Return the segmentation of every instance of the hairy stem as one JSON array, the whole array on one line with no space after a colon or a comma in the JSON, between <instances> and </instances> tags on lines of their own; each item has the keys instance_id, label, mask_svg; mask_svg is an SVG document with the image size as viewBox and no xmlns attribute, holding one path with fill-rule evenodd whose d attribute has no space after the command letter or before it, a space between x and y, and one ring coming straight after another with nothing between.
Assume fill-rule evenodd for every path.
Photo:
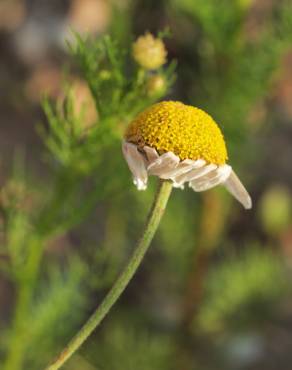
<instances>
[{"instance_id":1,"label":"hairy stem","mask_svg":"<svg viewBox=\"0 0 292 370\"><path fill-rule=\"evenodd\" d=\"M144 232L133 253L128 263L116 281L113 286L99 306L80 330L68 344L52 364L47 367L46 370L57 370L77 351L84 342L100 323L121 295L129 283L139 266L144 256L148 249L162 217L172 190L172 183L168 181L162 181L153 204Z\"/></svg>"}]
</instances>

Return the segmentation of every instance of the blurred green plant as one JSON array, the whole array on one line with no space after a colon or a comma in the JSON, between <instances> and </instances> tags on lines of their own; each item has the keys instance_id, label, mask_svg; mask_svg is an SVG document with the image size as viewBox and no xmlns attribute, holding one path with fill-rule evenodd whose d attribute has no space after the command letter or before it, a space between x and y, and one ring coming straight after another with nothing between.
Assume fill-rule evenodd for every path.
<instances>
[{"instance_id":1,"label":"blurred green plant","mask_svg":"<svg viewBox=\"0 0 292 370\"><path fill-rule=\"evenodd\" d=\"M91 350L94 361L99 369L108 369L117 370L122 368L125 369L133 370L138 368L142 370L155 369L160 370L173 368L173 354L174 346L171 337L165 334L159 334L147 331L137 325L134 327L122 323L124 318L118 315L119 323L115 322L111 324L107 325L100 343L98 350Z\"/></svg>"},{"instance_id":2,"label":"blurred green plant","mask_svg":"<svg viewBox=\"0 0 292 370\"><path fill-rule=\"evenodd\" d=\"M280 257L276 255L271 251L254 246L234 257L227 259L219 264L216 268L211 271L206 280L205 295L196 320L193 323L193 331L198 330L198 324L202 331L211 332L223 330L230 330L238 328L247 330L250 324L258 325L271 317L273 311L272 307L277 304L280 297L288 297L291 293L291 289L288 280L289 275L288 271Z\"/></svg>"},{"instance_id":3,"label":"blurred green plant","mask_svg":"<svg viewBox=\"0 0 292 370\"><path fill-rule=\"evenodd\" d=\"M193 32L188 47L192 49L194 58L193 63L197 70L190 80L188 99L210 112L217 122L221 123L229 144L230 157L234 159L238 158L238 164L244 163L254 152L247 154L245 150L249 134L255 130L253 126L259 122L252 122L251 116L258 106L270 93L271 88L277 74L282 58L289 50L292 31L292 6L290 0L283 0L272 3L262 10L264 19L259 23L256 18L255 1L247 1L237 0L231 1L201 0L197 1L187 0L171 0L175 14L179 13L183 21L191 25ZM190 66L185 66L187 77L191 76ZM187 44L188 40L183 40Z\"/></svg>"},{"instance_id":4,"label":"blurred green plant","mask_svg":"<svg viewBox=\"0 0 292 370\"><path fill-rule=\"evenodd\" d=\"M13 313L0 333L0 353L2 368L6 370L40 369L77 329L94 306L92 299L110 286L127 255L153 193L152 185L145 194L137 193L129 187L130 177L121 155L120 142L124 128L137 113L161 98L171 90L174 82L174 62L152 71L144 68L133 60L128 31L137 18L132 11L124 15L122 9L113 22L120 40L124 40L123 47L108 36L97 38L75 36L69 47L78 72L91 92L95 114L90 125L86 125L88 109L87 101L78 111L79 93L67 82L64 95L57 103L45 98L43 105L48 125L39 129L49 153L46 157L51 173L49 178L34 180L34 187L23 173L13 176L1 190L0 274L13 286L13 299L7 303ZM151 271L152 287L149 306L143 304L148 293L142 278L128 297L138 299L145 316L159 312L159 325L168 331L170 339L148 337L147 319L141 326L141 336L124 325L102 328L103 340L95 357L96 346L87 345L84 351L67 366L71 369L116 368L121 366L138 368L142 363L147 368L169 368L169 354L172 350L178 358L180 354L175 345L185 333L180 330L181 313L180 303L186 301L197 302L191 313L193 334L185 348L191 352L193 361L193 339L198 333L223 332L239 326L246 327L260 320L259 310L266 319L270 310L290 292L286 267L278 257L279 251L272 252L256 247L260 241L248 230L241 231L239 211L227 205L221 194L205 194L202 202L191 192L176 194L156 242L160 249L141 274ZM262 130L261 121L271 122L271 115L257 115L259 105L269 114L265 101L277 76L282 58L291 45L292 6L289 0L275 1L261 23L254 20L254 2L250 0L221 1L211 0L171 0L164 11L165 2L155 2L161 12L159 20L169 16L174 26L174 41L170 52L179 55L179 79L173 94L207 110L221 123L227 139L233 164L243 167L252 156L256 162L258 152L254 140L255 129ZM271 235L271 223L279 229L287 220L287 206L281 194L277 210L285 220L279 224L266 209L276 202L263 199L262 227ZM212 255L218 245L238 248L250 238L247 250L234 258L215 263ZM195 301L186 287L194 276L198 279L202 298ZM192 275L193 270L207 249L208 259L203 274ZM167 296L172 305L170 317L162 317L163 299ZM163 292L159 291L161 275L170 276ZM235 244L231 230L242 234L243 242ZM69 241L69 251L64 251L63 241L57 240L65 235ZM128 310L124 319L125 323L132 323L132 314ZM78 234L80 248L75 248L74 231ZM253 183L258 182L256 175L248 175ZM186 368L195 368L191 361ZM84 358L93 359L89 365Z\"/></svg>"},{"instance_id":5,"label":"blurred green plant","mask_svg":"<svg viewBox=\"0 0 292 370\"><path fill-rule=\"evenodd\" d=\"M267 131L271 126L272 119L266 102L278 76L283 57L289 52L291 46L292 22L292 9L291 2L286 0L265 4L254 1L223 1L209 0L205 1L179 0L172 0L169 14L172 21L176 21L179 25L178 29L185 27L184 32L174 33L180 53L185 52L186 58L180 61L178 68L180 93L192 104L202 107L212 115L221 126L226 138L229 155L235 168L247 166L247 162L256 162L258 154L256 133L261 136L261 130ZM194 227L197 235L190 237L194 241L193 254L185 271L186 279L186 287L183 299L192 308L182 315L182 322L196 321L196 315L200 306L208 271L213 265L212 256L221 243L223 235L226 239L223 243L229 246L226 234L232 227L237 228L237 211L227 204L219 191L215 196L208 193L204 196L206 201L199 205L198 211L210 225L210 229ZM217 237L212 238L213 229L219 219L223 226ZM253 183L257 182L255 174L248 173L247 178ZM210 207L211 202L225 205L223 209ZM245 238L250 238L248 229ZM168 246L168 239L164 242Z\"/></svg>"},{"instance_id":6,"label":"blurred green plant","mask_svg":"<svg viewBox=\"0 0 292 370\"><path fill-rule=\"evenodd\" d=\"M292 221L292 211L291 196L289 190L285 186L275 185L269 188L263 195L260 202L259 207L259 219L261 223L263 230L269 235L273 237L278 236L290 226Z\"/></svg>"},{"instance_id":7,"label":"blurred green plant","mask_svg":"<svg viewBox=\"0 0 292 370\"><path fill-rule=\"evenodd\" d=\"M43 365L52 355L62 341L72 335L75 325L79 323L84 313L84 308L92 291L99 290L112 283L112 278L116 273L120 262L127 250L123 252L120 258L111 255L114 249L108 250L110 232L105 239L98 241L99 247L90 252L90 269L85 268L86 256L72 251L65 258L66 263L62 265L55 259L51 257L48 248L52 243L58 244L58 238L67 234L90 214L96 206L97 202L110 197L113 204L119 197L119 192L126 184L126 167L122 160L120 145L124 126L139 110L160 98L174 82L174 64L149 72L132 62L131 50L124 50L107 35L97 40L76 36L70 45L71 54L78 64L83 77L88 84L94 100L96 113L90 125L86 125L88 109L87 101L78 109L79 101L74 89L68 82L65 88L64 97L55 103L45 99L43 105L48 124L47 128L40 126L39 131L50 154L49 158L52 174L51 179L37 186L34 193L30 195L31 190L25 186L25 171L17 172L17 180L11 179L1 191L1 207L3 222L3 243L1 250L5 256L5 261L1 262L1 270L14 286L15 292L14 312L9 326L0 333L2 363L5 370L36 369ZM164 89L149 92L149 80L157 75L164 79L165 83ZM94 268L98 273L98 278L90 275Z\"/></svg>"}]
</instances>

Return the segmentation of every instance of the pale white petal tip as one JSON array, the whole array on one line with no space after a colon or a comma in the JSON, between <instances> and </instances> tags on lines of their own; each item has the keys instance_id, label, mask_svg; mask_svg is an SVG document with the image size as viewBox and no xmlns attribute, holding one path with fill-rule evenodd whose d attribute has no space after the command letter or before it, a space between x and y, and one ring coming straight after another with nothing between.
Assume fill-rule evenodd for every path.
<instances>
[{"instance_id":1,"label":"pale white petal tip","mask_svg":"<svg viewBox=\"0 0 292 370\"><path fill-rule=\"evenodd\" d=\"M184 190L184 184L178 183L174 181L176 180L172 180L173 184L173 185L174 188L178 188L182 190Z\"/></svg>"},{"instance_id":2,"label":"pale white petal tip","mask_svg":"<svg viewBox=\"0 0 292 370\"><path fill-rule=\"evenodd\" d=\"M226 188L243 206L247 210L252 208L252 201L250 196L245 188L233 170L230 175L227 179L224 184Z\"/></svg>"},{"instance_id":3,"label":"pale white petal tip","mask_svg":"<svg viewBox=\"0 0 292 370\"><path fill-rule=\"evenodd\" d=\"M142 180L138 178L137 178L133 179L133 181L134 184L137 188L137 190L142 191L146 190L147 188L147 183L146 183Z\"/></svg>"},{"instance_id":4,"label":"pale white petal tip","mask_svg":"<svg viewBox=\"0 0 292 370\"><path fill-rule=\"evenodd\" d=\"M244 208L248 210L250 210L252 207L252 200L250 196L249 196L245 203L244 205L243 203Z\"/></svg>"}]
</instances>

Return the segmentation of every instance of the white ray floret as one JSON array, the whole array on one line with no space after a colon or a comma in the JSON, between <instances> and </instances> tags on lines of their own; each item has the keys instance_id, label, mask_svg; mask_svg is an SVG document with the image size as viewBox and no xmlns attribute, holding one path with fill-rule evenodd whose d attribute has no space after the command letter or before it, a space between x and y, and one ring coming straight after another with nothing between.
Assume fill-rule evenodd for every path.
<instances>
[{"instance_id":1,"label":"white ray floret","mask_svg":"<svg viewBox=\"0 0 292 370\"><path fill-rule=\"evenodd\" d=\"M230 176L225 180L224 184L226 188L246 209L251 209L252 207L252 200L244 186L239 179L233 170L232 169Z\"/></svg>"},{"instance_id":2,"label":"white ray floret","mask_svg":"<svg viewBox=\"0 0 292 370\"><path fill-rule=\"evenodd\" d=\"M230 175L231 171L231 167L230 166L225 164L226 165L219 166L214 170L212 171L207 175L195 180L190 181L190 185L193 189L194 191L199 192L207 190L212 188L218 185L223 184Z\"/></svg>"},{"instance_id":3,"label":"white ray floret","mask_svg":"<svg viewBox=\"0 0 292 370\"><path fill-rule=\"evenodd\" d=\"M124 141L122 145L124 155L133 176L133 181L139 191L147 188L148 175L152 175L157 176L163 179L168 179L172 181L174 187L183 188L186 182L194 191L199 192L207 190L219 185L224 185L229 192L247 209L251 209L252 205L251 198L230 165L224 164L225 165L208 164L202 159L194 160L188 159L181 161L179 157L172 152L164 153L160 155L155 149L145 146L141 149L135 144Z\"/></svg>"},{"instance_id":4,"label":"white ray floret","mask_svg":"<svg viewBox=\"0 0 292 370\"><path fill-rule=\"evenodd\" d=\"M133 144L129 143L123 143L122 147L124 156L133 175L133 181L135 185L136 185L138 190L145 190L147 187L148 176L145 164L145 160L143 156L138 150L137 146Z\"/></svg>"},{"instance_id":5,"label":"white ray floret","mask_svg":"<svg viewBox=\"0 0 292 370\"><path fill-rule=\"evenodd\" d=\"M149 175L155 175L159 177L165 179L169 179L170 177L169 173L170 174L176 169L180 161L179 157L175 155L175 154L171 152L168 152L163 154L156 159L151 163L148 165L147 170Z\"/></svg>"},{"instance_id":6,"label":"white ray floret","mask_svg":"<svg viewBox=\"0 0 292 370\"><path fill-rule=\"evenodd\" d=\"M212 171L217 171L215 170L219 167L211 163L207 165L204 163L199 166L196 167L198 168L193 168L189 171L184 174L179 176L175 178L175 181L178 183L183 183L187 182L194 181L203 177ZM194 161L195 164L198 161Z\"/></svg>"}]
</instances>

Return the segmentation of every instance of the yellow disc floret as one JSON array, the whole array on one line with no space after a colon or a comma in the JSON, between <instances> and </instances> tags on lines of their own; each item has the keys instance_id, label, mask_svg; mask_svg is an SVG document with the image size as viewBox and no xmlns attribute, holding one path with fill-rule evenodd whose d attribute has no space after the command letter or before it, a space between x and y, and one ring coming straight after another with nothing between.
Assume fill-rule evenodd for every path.
<instances>
[{"instance_id":1,"label":"yellow disc floret","mask_svg":"<svg viewBox=\"0 0 292 370\"><path fill-rule=\"evenodd\" d=\"M130 124L126 132L125 137L127 141L135 143L142 148L145 145L155 148L160 154L171 151L182 159L180 160L189 159L195 160L203 158L206 162L220 165L225 163L228 158L224 138L218 126L211 116L200 109L186 105L180 102L169 101L166 101L155 104L138 115L134 121Z\"/></svg>"}]
</instances>

